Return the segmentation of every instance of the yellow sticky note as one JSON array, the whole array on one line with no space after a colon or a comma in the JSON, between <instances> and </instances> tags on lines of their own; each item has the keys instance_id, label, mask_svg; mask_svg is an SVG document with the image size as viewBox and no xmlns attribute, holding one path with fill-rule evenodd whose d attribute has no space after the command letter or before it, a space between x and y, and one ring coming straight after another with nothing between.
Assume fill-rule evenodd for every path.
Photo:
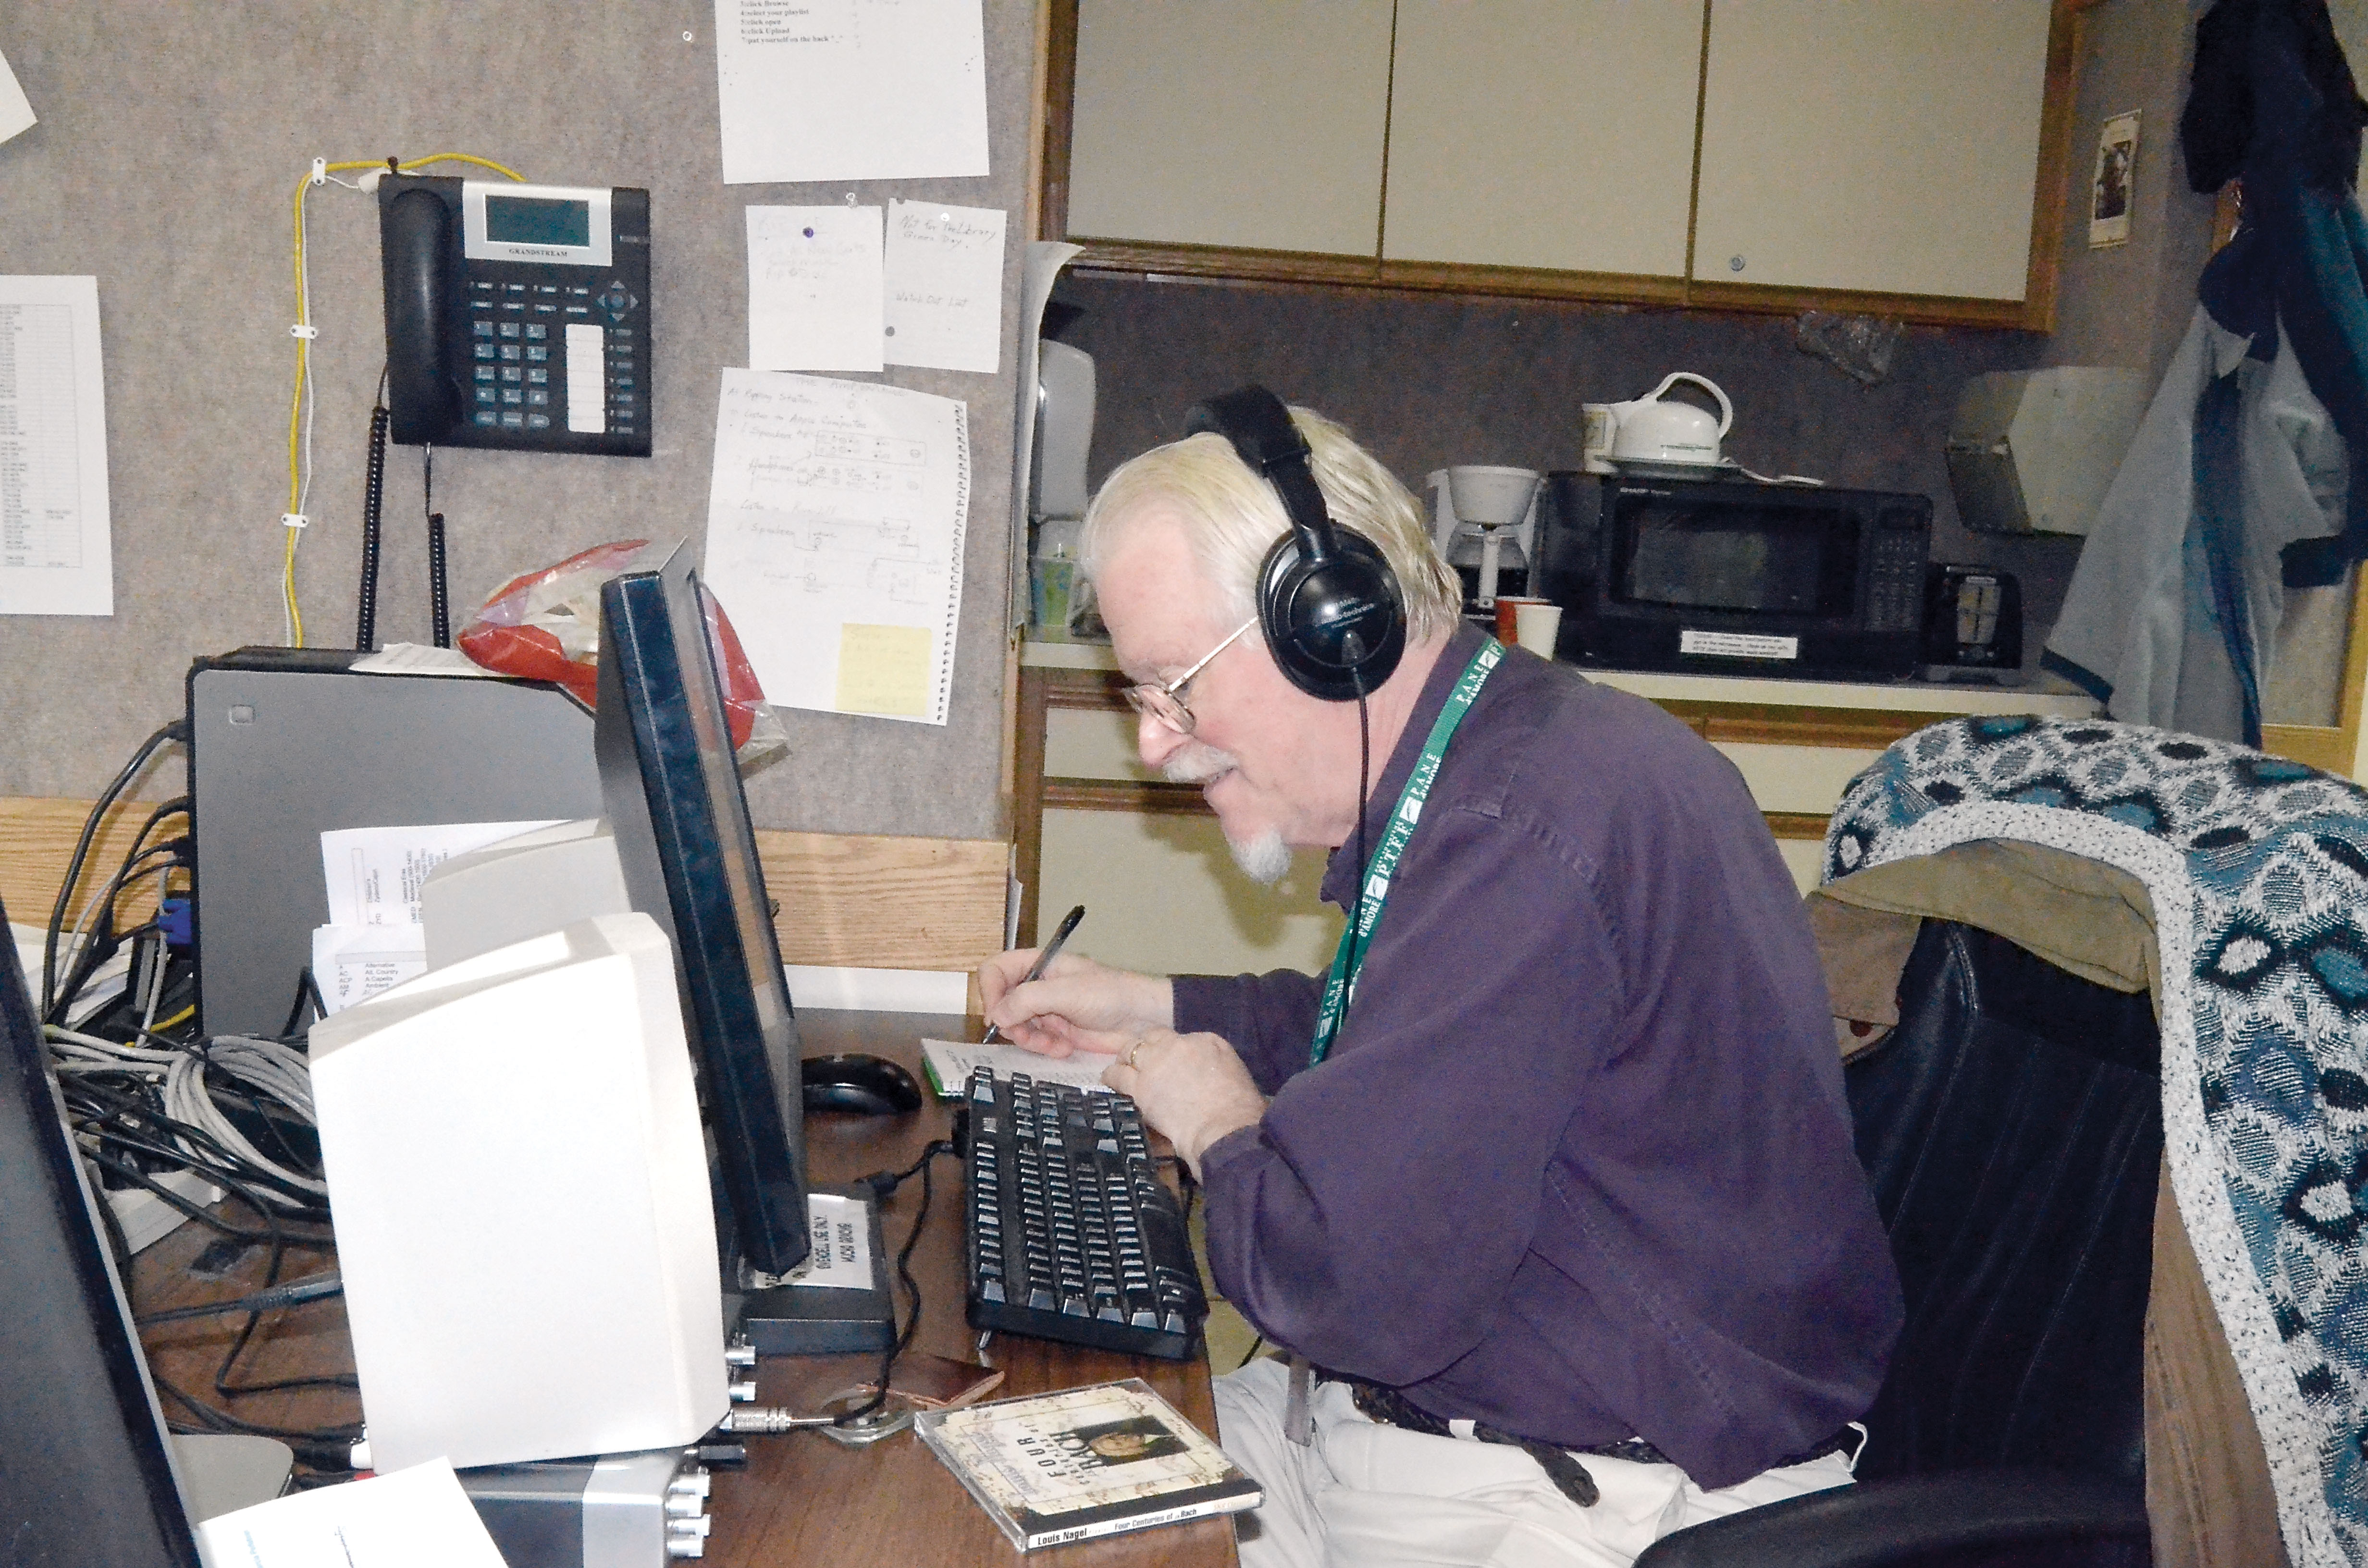
<instances>
[{"instance_id":1,"label":"yellow sticky note","mask_svg":"<svg viewBox=\"0 0 2368 1568\"><path fill-rule=\"evenodd\" d=\"M836 702L839 711L918 718L928 715L932 635L928 628L846 623L842 624Z\"/></svg>"}]
</instances>

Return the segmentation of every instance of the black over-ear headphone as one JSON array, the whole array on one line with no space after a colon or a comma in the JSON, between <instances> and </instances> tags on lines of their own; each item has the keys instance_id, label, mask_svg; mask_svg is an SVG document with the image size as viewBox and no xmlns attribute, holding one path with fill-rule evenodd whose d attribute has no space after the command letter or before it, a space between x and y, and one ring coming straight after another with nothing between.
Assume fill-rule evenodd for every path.
<instances>
[{"instance_id":1,"label":"black over-ear headphone","mask_svg":"<svg viewBox=\"0 0 2368 1568\"><path fill-rule=\"evenodd\" d=\"M1377 547L1360 534L1334 528L1312 471L1312 452L1281 399L1262 386L1252 385L1196 403L1187 415L1187 434L1211 432L1224 436L1246 464L1275 487L1289 517L1291 530L1274 543L1259 568L1256 598L1261 631L1278 666L1297 687L1323 700L1349 701L1378 688L1395 669L1404 652L1406 620L1398 580Z\"/></svg>"}]
</instances>

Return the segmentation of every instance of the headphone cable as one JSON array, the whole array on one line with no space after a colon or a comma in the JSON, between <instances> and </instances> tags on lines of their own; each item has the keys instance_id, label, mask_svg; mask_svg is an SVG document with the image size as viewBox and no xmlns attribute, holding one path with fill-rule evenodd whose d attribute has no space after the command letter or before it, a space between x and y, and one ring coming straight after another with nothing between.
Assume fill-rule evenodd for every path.
<instances>
[{"instance_id":1,"label":"headphone cable","mask_svg":"<svg viewBox=\"0 0 2368 1568\"><path fill-rule=\"evenodd\" d=\"M1345 971L1349 980L1349 994L1342 999L1344 1021L1346 1009L1353 1001L1353 989L1364 937L1361 916L1370 869L1367 858L1367 819L1369 814L1371 781L1369 710L1362 678L1356 678L1360 733L1360 782L1356 841L1357 846L1358 883L1350 913L1350 940L1349 962Z\"/></svg>"}]
</instances>

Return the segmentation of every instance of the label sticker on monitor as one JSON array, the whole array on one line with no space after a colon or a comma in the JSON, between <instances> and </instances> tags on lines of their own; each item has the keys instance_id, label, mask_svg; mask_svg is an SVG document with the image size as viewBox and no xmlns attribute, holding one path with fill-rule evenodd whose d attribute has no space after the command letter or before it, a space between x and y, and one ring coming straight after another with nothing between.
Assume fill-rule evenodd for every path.
<instances>
[{"instance_id":1,"label":"label sticker on monitor","mask_svg":"<svg viewBox=\"0 0 2368 1568\"><path fill-rule=\"evenodd\" d=\"M775 1282L795 1286L871 1290L876 1283L871 1259L867 1206L859 1199L831 1193L811 1193L807 1199L813 1247L808 1260Z\"/></svg>"},{"instance_id":2,"label":"label sticker on monitor","mask_svg":"<svg viewBox=\"0 0 2368 1568\"><path fill-rule=\"evenodd\" d=\"M1799 638L1792 636L1739 633L1681 629L1679 653L1687 655L1705 655L1759 660L1792 660L1799 658Z\"/></svg>"}]
</instances>

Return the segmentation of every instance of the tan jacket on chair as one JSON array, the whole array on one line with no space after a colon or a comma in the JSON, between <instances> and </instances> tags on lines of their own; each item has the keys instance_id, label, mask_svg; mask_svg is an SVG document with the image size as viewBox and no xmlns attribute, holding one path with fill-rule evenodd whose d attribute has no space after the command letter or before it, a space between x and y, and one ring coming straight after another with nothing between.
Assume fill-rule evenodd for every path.
<instances>
[{"instance_id":1,"label":"tan jacket on chair","mask_svg":"<svg viewBox=\"0 0 2368 1568\"><path fill-rule=\"evenodd\" d=\"M2150 992L2159 1008L2158 959L2150 901L2137 879L2107 865L2037 846L1990 840L1873 868L1815 889L1806 897L1836 1013L1837 1037L1846 1058L1877 1042L1898 1020L1896 989L1923 917L1949 919L1996 933L2070 972L2123 993ZM2158 1186L2145 1351L2146 1491L2157 1568L2260 1568L2286 1562L2264 1449L2231 1353L2179 1215L2166 1163Z\"/></svg>"}]
</instances>

